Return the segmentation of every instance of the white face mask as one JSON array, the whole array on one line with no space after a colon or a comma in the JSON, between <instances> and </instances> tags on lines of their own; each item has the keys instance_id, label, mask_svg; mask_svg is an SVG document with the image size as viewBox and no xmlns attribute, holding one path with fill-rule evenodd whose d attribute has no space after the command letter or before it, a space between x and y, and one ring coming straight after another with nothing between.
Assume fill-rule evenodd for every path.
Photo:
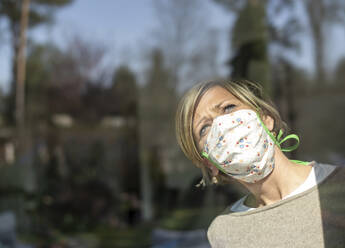
<instances>
[{"instance_id":1,"label":"white face mask","mask_svg":"<svg viewBox=\"0 0 345 248\"><path fill-rule=\"evenodd\" d=\"M228 175L237 179L250 183L254 183L264 178L271 173L274 167L274 147L275 143L280 147L273 135L269 132L260 119L255 111L246 109L247 110L239 110L230 114L223 115L215 118L209 133L207 139L202 156L205 157L215 165L219 170Z\"/></svg>"}]
</instances>

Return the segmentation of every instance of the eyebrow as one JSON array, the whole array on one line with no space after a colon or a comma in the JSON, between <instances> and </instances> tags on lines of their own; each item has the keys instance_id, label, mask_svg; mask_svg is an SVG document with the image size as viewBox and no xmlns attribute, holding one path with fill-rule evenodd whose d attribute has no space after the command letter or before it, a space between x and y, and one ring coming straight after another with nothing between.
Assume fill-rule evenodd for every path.
<instances>
[{"instance_id":1,"label":"eyebrow","mask_svg":"<svg viewBox=\"0 0 345 248\"><path fill-rule=\"evenodd\" d=\"M196 130L197 128L200 124L201 123L207 119L205 116L203 117L199 120L195 126L195 131L198 131ZM217 109L227 100L225 100L212 107L212 110Z\"/></svg>"}]
</instances>

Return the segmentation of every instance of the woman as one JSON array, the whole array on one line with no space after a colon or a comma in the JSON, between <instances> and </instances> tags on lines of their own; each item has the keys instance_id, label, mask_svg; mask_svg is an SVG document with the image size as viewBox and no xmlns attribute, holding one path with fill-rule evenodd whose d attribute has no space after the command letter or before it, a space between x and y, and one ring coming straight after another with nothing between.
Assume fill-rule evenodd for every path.
<instances>
[{"instance_id":1,"label":"woman","mask_svg":"<svg viewBox=\"0 0 345 248\"><path fill-rule=\"evenodd\" d=\"M239 82L211 81L197 85L188 91L180 102L176 116L176 132L179 145L185 154L203 172L203 182L226 183L233 179L241 184L249 190L250 194L242 198L226 209L224 213L215 218L208 230L208 237L212 247L345 247L345 221L344 212L345 170L338 167L314 162L305 162L289 160L283 152L293 150L298 147L299 140L297 135L289 135L282 139L286 126L269 100L264 99L260 86L247 81ZM291 147L282 148L282 143L289 139L294 139L296 144Z\"/></svg>"}]
</instances>

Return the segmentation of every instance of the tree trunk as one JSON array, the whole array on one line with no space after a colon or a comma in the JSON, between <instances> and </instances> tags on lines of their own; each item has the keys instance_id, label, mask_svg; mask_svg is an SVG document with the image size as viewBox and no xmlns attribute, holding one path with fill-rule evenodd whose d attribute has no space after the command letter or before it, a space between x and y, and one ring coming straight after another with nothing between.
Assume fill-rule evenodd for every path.
<instances>
[{"instance_id":1,"label":"tree trunk","mask_svg":"<svg viewBox=\"0 0 345 248\"><path fill-rule=\"evenodd\" d=\"M324 40L321 27L320 28L320 29L314 37L315 41L315 45L314 50L315 48L315 53L316 59L315 57L316 75L316 82L320 85L324 84L325 82L325 77L324 58Z\"/></svg>"},{"instance_id":2,"label":"tree trunk","mask_svg":"<svg viewBox=\"0 0 345 248\"><path fill-rule=\"evenodd\" d=\"M24 137L25 119L25 91L26 57L26 52L25 54L26 46L26 32L28 24L28 20L30 0L23 0L22 5L21 13L19 41L18 51L16 65L17 66L16 71L16 107L15 116L16 124L18 139L18 143L19 157L21 154L21 150L23 149L25 136Z\"/></svg>"},{"instance_id":3,"label":"tree trunk","mask_svg":"<svg viewBox=\"0 0 345 248\"><path fill-rule=\"evenodd\" d=\"M324 58L324 45L323 28L323 24L325 20L325 8L322 0L310 0L305 2L312 35L314 44L315 63L316 79L317 84L324 84L325 79Z\"/></svg>"}]
</instances>

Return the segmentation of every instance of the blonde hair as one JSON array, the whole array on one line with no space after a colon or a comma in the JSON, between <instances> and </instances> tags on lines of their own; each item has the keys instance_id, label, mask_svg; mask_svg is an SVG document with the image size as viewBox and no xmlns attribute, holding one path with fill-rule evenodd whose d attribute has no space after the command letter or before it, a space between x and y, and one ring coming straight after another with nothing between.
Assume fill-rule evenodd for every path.
<instances>
[{"instance_id":1,"label":"blonde hair","mask_svg":"<svg viewBox=\"0 0 345 248\"><path fill-rule=\"evenodd\" d=\"M211 182L211 178L210 171L204 166L202 158L196 144L193 133L193 119L196 108L202 96L211 88L218 86L222 87L228 91L243 103L247 105L253 109L257 110L260 116L270 116L274 121L274 127L272 132L277 134L280 130L285 131L287 127L285 123L282 120L272 101L263 94L263 90L261 86L252 82L246 80L238 81L213 80L200 83L196 85L187 91L178 104L175 121L176 135L178 143L187 158L191 160L197 167L201 169L204 181L204 182L209 183ZM226 176L219 173L216 180L219 182L225 183L229 181L229 177Z\"/></svg>"}]
</instances>

